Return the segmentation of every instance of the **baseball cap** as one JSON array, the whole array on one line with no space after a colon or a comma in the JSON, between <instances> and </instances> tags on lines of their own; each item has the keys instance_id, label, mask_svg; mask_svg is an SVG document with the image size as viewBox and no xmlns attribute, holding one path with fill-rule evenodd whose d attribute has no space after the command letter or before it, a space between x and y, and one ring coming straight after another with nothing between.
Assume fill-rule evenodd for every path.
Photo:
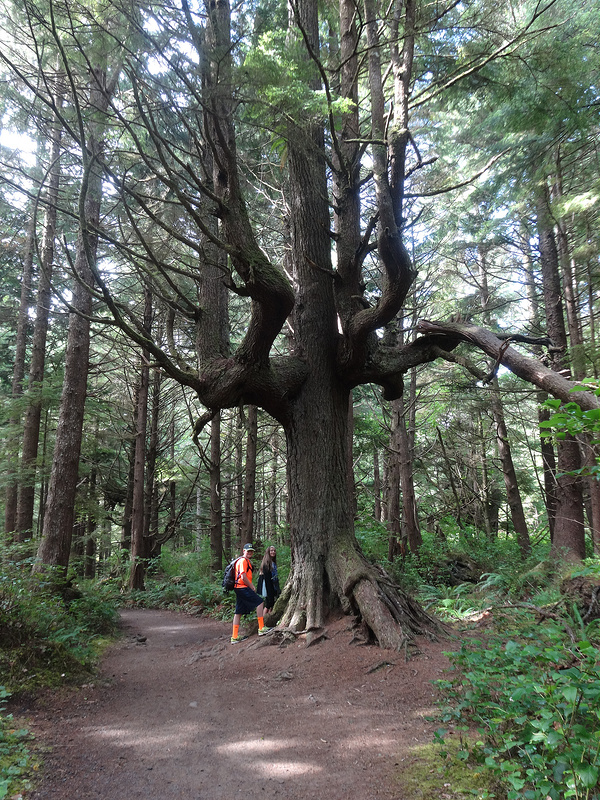
<instances>
[{"instance_id":1,"label":"baseball cap","mask_svg":"<svg viewBox=\"0 0 600 800\"><path fill-rule=\"evenodd\" d=\"M254 546L251 544L253 543L248 543L244 545L243 550L249 550L254 551Z\"/></svg>"}]
</instances>

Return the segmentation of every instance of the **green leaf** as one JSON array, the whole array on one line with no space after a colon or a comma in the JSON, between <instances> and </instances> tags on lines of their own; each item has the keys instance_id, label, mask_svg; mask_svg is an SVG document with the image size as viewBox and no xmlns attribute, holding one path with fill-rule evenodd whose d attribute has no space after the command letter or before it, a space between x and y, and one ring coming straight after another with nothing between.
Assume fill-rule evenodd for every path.
<instances>
[{"instance_id":1,"label":"green leaf","mask_svg":"<svg viewBox=\"0 0 600 800\"><path fill-rule=\"evenodd\" d=\"M597 766L591 765L579 765L574 771L585 788L592 788L597 785L600 772Z\"/></svg>"},{"instance_id":2,"label":"green leaf","mask_svg":"<svg viewBox=\"0 0 600 800\"><path fill-rule=\"evenodd\" d=\"M577 403L573 402L568 402L570 403L565 404L564 408L565 412L579 416L582 414L582 409Z\"/></svg>"},{"instance_id":3,"label":"green leaf","mask_svg":"<svg viewBox=\"0 0 600 800\"><path fill-rule=\"evenodd\" d=\"M543 404L544 407L552 409L559 409L561 405L562 400L554 399L551 398L546 400Z\"/></svg>"},{"instance_id":4,"label":"green leaf","mask_svg":"<svg viewBox=\"0 0 600 800\"><path fill-rule=\"evenodd\" d=\"M563 776L565 772L569 767L568 763L562 761L558 761L554 766L553 773L553 779L555 783L561 783L563 780Z\"/></svg>"},{"instance_id":5,"label":"green leaf","mask_svg":"<svg viewBox=\"0 0 600 800\"><path fill-rule=\"evenodd\" d=\"M577 699L579 692L578 688L575 686L567 686L562 690L562 694L569 703L575 703Z\"/></svg>"}]
</instances>

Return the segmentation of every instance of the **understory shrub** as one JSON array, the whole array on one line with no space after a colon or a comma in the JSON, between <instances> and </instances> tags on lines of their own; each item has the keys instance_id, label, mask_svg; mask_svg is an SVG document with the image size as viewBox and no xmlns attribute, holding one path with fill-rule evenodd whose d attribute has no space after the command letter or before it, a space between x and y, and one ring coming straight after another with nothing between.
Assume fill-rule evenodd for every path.
<instances>
[{"instance_id":1,"label":"understory shrub","mask_svg":"<svg viewBox=\"0 0 600 800\"><path fill-rule=\"evenodd\" d=\"M25 776L33 771L36 766L36 761L32 756L27 746L29 735L27 730L16 727L12 715L6 712L6 701L9 695L3 686L0 686L0 799L12 796L21 790L29 788L29 783Z\"/></svg>"},{"instance_id":2,"label":"understory shrub","mask_svg":"<svg viewBox=\"0 0 600 800\"><path fill-rule=\"evenodd\" d=\"M600 652L597 647L598 624L585 627L576 613L573 619L563 618L545 619L542 625L527 609L515 610L511 631L465 642L459 652L449 655L454 668L450 679L438 682L443 697L441 719L464 730L476 728L480 739L465 738L465 757L488 768L505 789L508 800L523 798L527 800L600 799ZM440 728L439 739L444 737L446 730Z\"/></svg>"},{"instance_id":3,"label":"understory shrub","mask_svg":"<svg viewBox=\"0 0 600 800\"><path fill-rule=\"evenodd\" d=\"M100 585L91 583L83 584L73 592L74 599L67 601L52 591L50 582L38 576L31 576L28 565L5 561L0 579L0 683L11 693L32 690L41 686L53 685L89 674L96 661L101 642L116 631L118 617L117 599L112 591Z\"/></svg>"},{"instance_id":4,"label":"understory shrub","mask_svg":"<svg viewBox=\"0 0 600 800\"><path fill-rule=\"evenodd\" d=\"M490 540L478 534L476 530L469 527L459 530L454 520L448 520L443 538L431 532L423 531L423 541L418 553L407 552L405 556L396 558L392 564L387 563L387 549L385 555L385 566L396 581L408 591L416 591L422 586L454 586L464 583L477 584L488 574L500 574L504 577L506 589L528 568L544 560L547 555L548 544L544 541L534 547L531 555L525 563L514 538L497 538ZM384 536L380 536L381 550Z\"/></svg>"},{"instance_id":5,"label":"understory shrub","mask_svg":"<svg viewBox=\"0 0 600 800\"><path fill-rule=\"evenodd\" d=\"M145 591L126 591L121 597L122 602L145 608L178 608L189 613L198 614L205 613L217 618L228 618L232 616L235 604L235 593L224 594L222 588L223 570L212 576L208 559L210 555L208 546L204 546L199 552L181 551L164 547L159 558L154 561L148 571ZM290 567L290 546L276 544L278 565L281 587L285 585ZM255 585L258 578L260 563L268 542L258 547L257 554L253 560Z\"/></svg>"}]
</instances>

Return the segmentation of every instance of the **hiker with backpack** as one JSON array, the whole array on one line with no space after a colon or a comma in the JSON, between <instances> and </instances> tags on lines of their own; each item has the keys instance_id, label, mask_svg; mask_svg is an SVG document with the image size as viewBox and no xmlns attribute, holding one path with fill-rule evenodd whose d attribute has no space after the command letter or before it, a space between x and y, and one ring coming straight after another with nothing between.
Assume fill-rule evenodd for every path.
<instances>
[{"instance_id":1,"label":"hiker with backpack","mask_svg":"<svg viewBox=\"0 0 600 800\"><path fill-rule=\"evenodd\" d=\"M263 599L256 591L252 579L253 568L250 559L255 552L252 543L244 545L242 556L236 559L235 566L234 590L236 595L236 604L233 622L233 630L231 640L232 645L248 637L238 635L241 621L241 616L250 613L256 608L259 629L258 633L259 637L268 633L272 630L264 625L264 606Z\"/></svg>"},{"instance_id":2,"label":"hiker with backpack","mask_svg":"<svg viewBox=\"0 0 600 800\"><path fill-rule=\"evenodd\" d=\"M269 613L272 610L277 598L281 594L279 583L278 572L276 560L276 549L273 545L267 548L260 567L259 576L257 584L257 592L264 599L265 613Z\"/></svg>"}]
</instances>

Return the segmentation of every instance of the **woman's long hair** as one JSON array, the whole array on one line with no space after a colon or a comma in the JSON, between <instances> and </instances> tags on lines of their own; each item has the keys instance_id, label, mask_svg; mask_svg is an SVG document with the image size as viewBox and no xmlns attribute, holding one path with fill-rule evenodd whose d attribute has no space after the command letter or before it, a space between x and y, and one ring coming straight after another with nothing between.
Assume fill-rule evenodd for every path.
<instances>
[{"instance_id":1,"label":"woman's long hair","mask_svg":"<svg viewBox=\"0 0 600 800\"><path fill-rule=\"evenodd\" d=\"M270 554L271 545L266 550L265 554L262 560L259 572L263 574L272 573L273 564L276 563L276 556L272 557Z\"/></svg>"}]
</instances>

